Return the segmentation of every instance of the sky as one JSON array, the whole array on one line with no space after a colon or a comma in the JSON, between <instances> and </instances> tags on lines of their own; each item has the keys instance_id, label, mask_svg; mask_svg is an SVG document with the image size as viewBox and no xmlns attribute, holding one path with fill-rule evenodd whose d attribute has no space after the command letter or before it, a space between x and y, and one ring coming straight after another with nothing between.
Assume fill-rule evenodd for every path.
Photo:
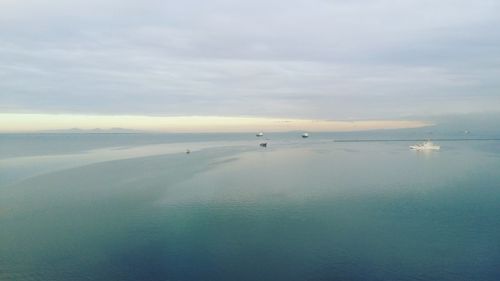
<instances>
[{"instance_id":1,"label":"sky","mask_svg":"<svg viewBox=\"0 0 500 281\"><path fill-rule=\"evenodd\" d=\"M169 132L178 133L201 132L283 132L298 131L319 132L338 131L338 132L386 129L420 128L435 125L430 122L414 120L367 120L345 121L306 119L255 117L242 117L234 116L230 117L214 116L156 116L134 115L106 115L56 114L19 114L9 113L0 115L0 120L4 121L2 132L12 133L37 131L50 132L72 132L66 129L94 130L98 123L100 129L110 129L123 128L149 132ZM113 132L113 130L103 132Z\"/></svg>"},{"instance_id":2,"label":"sky","mask_svg":"<svg viewBox=\"0 0 500 281\"><path fill-rule=\"evenodd\" d=\"M127 0L73 0L0 0L0 114L0 130L6 130L6 122L14 120L23 126L35 117L43 119L43 124L64 117L78 125L79 116L90 116L88 126L111 126L116 116L156 117L172 123L180 117L235 118L324 121L339 120L355 121L368 120L418 121L418 116L499 111L500 105L500 1L496 0L392 0L274 0L209 1ZM59 121L48 126L36 128L53 128Z\"/></svg>"}]
</instances>

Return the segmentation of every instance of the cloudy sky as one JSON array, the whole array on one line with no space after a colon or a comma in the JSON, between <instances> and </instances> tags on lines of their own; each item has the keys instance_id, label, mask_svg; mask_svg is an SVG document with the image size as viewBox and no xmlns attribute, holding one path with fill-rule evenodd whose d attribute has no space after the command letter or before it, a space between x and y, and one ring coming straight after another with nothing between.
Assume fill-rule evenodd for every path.
<instances>
[{"instance_id":1,"label":"cloudy sky","mask_svg":"<svg viewBox=\"0 0 500 281\"><path fill-rule=\"evenodd\" d=\"M492 111L500 109L500 0L433 0L331 0L243 0L239 1L97 0L0 0L0 114L32 113L43 114L182 116L240 116L335 120L400 119L412 116Z\"/></svg>"}]
</instances>

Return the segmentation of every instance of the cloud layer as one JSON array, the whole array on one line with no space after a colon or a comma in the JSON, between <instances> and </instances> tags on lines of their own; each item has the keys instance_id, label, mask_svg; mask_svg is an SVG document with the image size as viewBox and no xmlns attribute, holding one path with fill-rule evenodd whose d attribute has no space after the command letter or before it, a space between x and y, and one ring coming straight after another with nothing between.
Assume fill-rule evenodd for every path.
<instances>
[{"instance_id":1,"label":"cloud layer","mask_svg":"<svg viewBox=\"0 0 500 281\"><path fill-rule=\"evenodd\" d=\"M179 116L194 115L283 117L320 119L399 118L406 116L496 110L500 104L500 30L500 1L419 1L415 0L397 1L380 0L334 1L194 1L95 1L20 1L8 0L0 2L0 112L25 113L127 114Z\"/></svg>"}]
</instances>

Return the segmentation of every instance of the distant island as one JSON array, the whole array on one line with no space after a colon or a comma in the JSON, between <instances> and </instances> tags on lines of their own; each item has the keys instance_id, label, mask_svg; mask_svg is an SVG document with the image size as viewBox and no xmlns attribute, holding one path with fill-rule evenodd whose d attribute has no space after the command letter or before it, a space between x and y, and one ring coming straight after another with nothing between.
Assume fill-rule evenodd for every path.
<instances>
[{"instance_id":1,"label":"distant island","mask_svg":"<svg viewBox=\"0 0 500 281\"><path fill-rule=\"evenodd\" d=\"M44 133L65 134L69 133L82 134L87 134L91 133L102 134L128 134L145 133L149 133L149 131L138 130L122 128L113 128L105 129L99 128L89 129L72 128L68 129L64 129L48 130L38 131L35 133Z\"/></svg>"}]
</instances>

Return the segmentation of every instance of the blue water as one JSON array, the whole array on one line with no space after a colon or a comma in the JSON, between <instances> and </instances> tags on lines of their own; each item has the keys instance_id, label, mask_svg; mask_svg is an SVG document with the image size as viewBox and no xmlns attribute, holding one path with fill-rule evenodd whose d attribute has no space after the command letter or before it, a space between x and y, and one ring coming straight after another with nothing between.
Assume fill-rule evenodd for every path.
<instances>
[{"instance_id":1,"label":"blue water","mask_svg":"<svg viewBox=\"0 0 500 281\"><path fill-rule=\"evenodd\" d=\"M415 141L379 142L333 142L346 135L314 134L305 141L296 134L268 134L268 149L257 146L261 140L247 134L205 135L2 135L0 142L0 280L413 280L500 280L500 141L440 141L441 151L425 153L410 151L407 147ZM191 154L183 153L189 147Z\"/></svg>"}]
</instances>

